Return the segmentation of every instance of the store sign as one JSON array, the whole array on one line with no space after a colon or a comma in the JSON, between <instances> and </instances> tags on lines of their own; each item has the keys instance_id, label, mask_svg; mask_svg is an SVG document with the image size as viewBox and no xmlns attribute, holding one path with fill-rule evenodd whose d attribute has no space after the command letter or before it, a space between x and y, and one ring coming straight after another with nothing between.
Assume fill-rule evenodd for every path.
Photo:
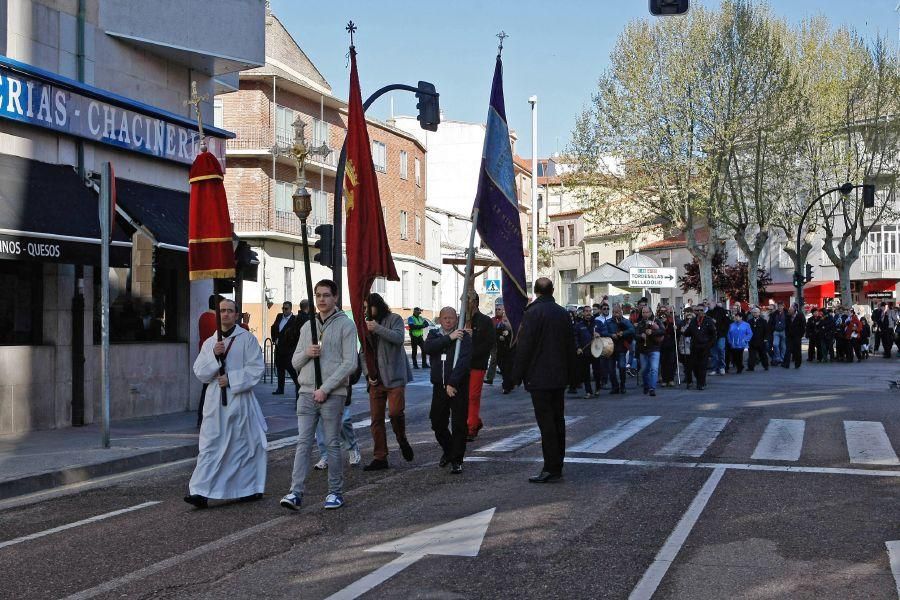
<instances>
[{"instance_id":1,"label":"store sign","mask_svg":"<svg viewBox=\"0 0 900 600\"><path fill-rule=\"evenodd\" d=\"M17 121L128 150L190 165L199 151L199 135L196 131L160 118L125 108L64 89L40 79L15 72L4 66L0 66L0 117ZM222 162L224 158L225 139L207 136L210 151Z\"/></svg>"},{"instance_id":2,"label":"store sign","mask_svg":"<svg viewBox=\"0 0 900 600\"><path fill-rule=\"evenodd\" d=\"M888 291L877 291L875 292L867 292L865 297L872 299L894 299L894 292Z\"/></svg>"},{"instance_id":3,"label":"store sign","mask_svg":"<svg viewBox=\"0 0 900 600\"><path fill-rule=\"evenodd\" d=\"M76 264L89 264L100 263L100 247L98 243L20 236L0 234L0 260L19 260ZM130 262L131 249L126 246L115 245L111 247L110 258L112 266L127 266Z\"/></svg>"},{"instance_id":4,"label":"store sign","mask_svg":"<svg viewBox=\"0 0 900 600\"><path fill-rule=\"evenodd\" d=\"M677 273L676 268L662 267L655 268L643 267L633 267L629 269L629 287L636 288L672 288L677 287Z\"/></svg>"}]
</instances>

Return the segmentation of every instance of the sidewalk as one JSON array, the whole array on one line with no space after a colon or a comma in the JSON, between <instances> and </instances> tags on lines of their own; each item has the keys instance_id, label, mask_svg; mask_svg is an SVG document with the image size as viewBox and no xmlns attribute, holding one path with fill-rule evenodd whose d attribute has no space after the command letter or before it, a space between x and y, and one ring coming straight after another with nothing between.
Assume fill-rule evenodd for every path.
<instances>
[{"instance_id":1,"label":"sidewalk","mask_svg":"<svg viewBox=\"0 0 900 600\"><path fill-rule=\"evenodd\" d=\"M195 411L112 422L111 428L111 448L100 448L101 432L98 424L87 426L0 436L0 500L44 490L59 486L196 456L198 451L198 433ZM255 390L268 426L269 441L296 434L296 417L293 384L288 382L286 395L273 397L274 383L260 383Z\"/></svg>"}]
</instances>

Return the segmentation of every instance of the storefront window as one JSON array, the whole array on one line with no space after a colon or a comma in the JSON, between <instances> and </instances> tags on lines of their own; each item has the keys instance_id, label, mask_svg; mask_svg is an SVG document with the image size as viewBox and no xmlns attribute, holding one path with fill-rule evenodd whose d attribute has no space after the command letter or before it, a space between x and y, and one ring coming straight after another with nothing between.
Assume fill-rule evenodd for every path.
<instances>
[{"instance_id":1,"label":"storefront window","mask_svg":"<svg viewBox=\"0 0 900 600\"><path fill-rule=\"evenodd\" d=\"M39 264L14 261L0 260L0 345L36 345L42 342L42 270Z\"/></svg>"},{"instance_id":2,"label":"storefront window","mask_svg":"<svg viewBox=\"0 0 900 600\"><path fill-rule=\"evenodd\" d=\"M179 286L187 286L187 273L178 267L178 257L161 256L165 254L178 254L144 246L139 237L134 235L135 255L141 258L152 257L148 264L136 260L132 267L110 268L110 341L114 343L143 342L167 342L184 341L179 339ZM95 343L100 343L100 282L98 276L94 281L94 333Z\"/></svg>"}]
</instances>

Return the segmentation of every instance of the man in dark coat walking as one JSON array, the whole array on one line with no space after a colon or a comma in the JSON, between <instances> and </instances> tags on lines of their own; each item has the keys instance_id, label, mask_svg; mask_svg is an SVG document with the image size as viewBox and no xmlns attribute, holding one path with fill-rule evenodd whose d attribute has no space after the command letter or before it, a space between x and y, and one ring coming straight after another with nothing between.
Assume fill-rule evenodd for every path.
<instances>
[{"instance_id":1,"label":"man in dark coat walking","mask_svg":"<svg viewBox=\"0 0 900 600\"><path fill-rule=\"evenodd\" d=\"M277 388L272 394L277 395L284 394L285 374L289 374L299 394L298 375L291 362L299 339L299 330L295 322L296 318L292 312L292 305L291 301L285 301L282 306L282 313L278 315L271 327L270 333L274 346L274 356L277 373Z\"/></svg>"},{"instance_id":2,"label":"man in dark coat walking","mask_svg":"<svg viewBox=\"0 0 900 600\"><path fill-rule=\"evenodd\" d=\"M769 371L769 360L767 348L768 322L761 317L759 308L754 306L751 310L751 314L748 322L751 328L752 336L749 347L748 366L748 371L753 371L757 363L760 362L765 370Z\"/></svg>"},{"instance_id":3,"label":"man in dark coat walking","mask_svg":"<svg viewBox=\"0 0 900 600\"><path fill-rule=\"evenodd\" d=\"M785 368L789 368L791 360L793 360L795 368L800 368L802 360L802 352L801 348L802 340L806 330L806 319L795 303L788 310L786 321L786 342L787 350L782 365Z\"/></svg>"},{"instance_id":4,"label":"man in dark coat walking","mask_svg":"<svg viewBox=\"0 0 900 600\"><path fill-rule=\"evenodd\" d=\"M690 320L684 332L684 337L690 339L690 368L696 380L697 390L702 390L706 388L707 365L711 348L717 343L718 334L715 321L706 315L702 305L695 319Z\"/></svg>"},{"instance_id":5,"label":"man in dark coat walking","mask_svg":"<svg viewBox=\"0 0 900 600\"><path fill-rule=\"evenodd\" d=\"M544 462L543 468L539 474L528 478L532 483L546 483L558 480L562 477L565 447L564 397L566 388L577 380L577 363L575 351L573 325L567 311L556 303L553 297L553 283L544 277L536 279L534 290L537 298L526 308L518 336L514 380L522 382L531 395L537 422L540 429Z\"/></svg>"}]
</instances>

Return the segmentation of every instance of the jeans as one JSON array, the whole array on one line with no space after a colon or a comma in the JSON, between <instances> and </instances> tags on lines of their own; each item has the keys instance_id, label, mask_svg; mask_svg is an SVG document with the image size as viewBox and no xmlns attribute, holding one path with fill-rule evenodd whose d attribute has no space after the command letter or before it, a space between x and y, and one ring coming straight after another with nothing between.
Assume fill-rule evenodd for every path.
<instances>
[{"instance_id":1,"label":"jeans","mask_svg":"<svg viewBox=\"0 0 900 600\"><path fill-rule=\"evenodd\" d=\"M341 436L343 444L350 450L359 451L358 442L356 438L350 413L350 407L345 405L342 418ZM320 458L327 458L327 449L324 432L323 423L320 421L316 429L315 436Z\"/></svg>"},{"instance_id":2,"label":"jeans","mask_svg":"<svg viewBox=\"0 0 900 600\"><path fill-rule=\"evenodd\" d=\"M655 390L657 384L660 361L660 350L645 352L641 355L641 375L644 389Z\"/></svg>"},{"instance_id":3,"label":"jeans","mask_svg":"<svg viewBox=\"0 0 900 600\"><path fill-rule=\"evenodd\" d=\"M786 351L786 339L785 332L774 331L773 334L773 349L774 351L773 362L778 363L782 362L784 359Z\"/></svg>"},{"instance_id":4,"label":"jeans","mask_svg":"<svg viewBox=\"0 0 900 600\"><path fill-rule=\"evenodd\" d=\"M712 347L710 355L711 361L710 369L713 371L725 370L725 364L726 338L722 337L716 339L716 344Z\"/></svg>"},{"instance_id":5,"label":"jeans","mask_svg":"<svg viewBox=\"0 0 900 600\"><path fill-rule=\"evenodd\" d=\"M299 438L296 449L291 482L291 491L302 495L310 466L311 453L317 425L322 421L328 451L327 455L328 465L327 473L329 493L341 494L343 485L341 446L341 426L345 397L341 396L328 396L323 404L315 403L312 394L300 393L297 404Z\"/></svg>"}]
</instances>

